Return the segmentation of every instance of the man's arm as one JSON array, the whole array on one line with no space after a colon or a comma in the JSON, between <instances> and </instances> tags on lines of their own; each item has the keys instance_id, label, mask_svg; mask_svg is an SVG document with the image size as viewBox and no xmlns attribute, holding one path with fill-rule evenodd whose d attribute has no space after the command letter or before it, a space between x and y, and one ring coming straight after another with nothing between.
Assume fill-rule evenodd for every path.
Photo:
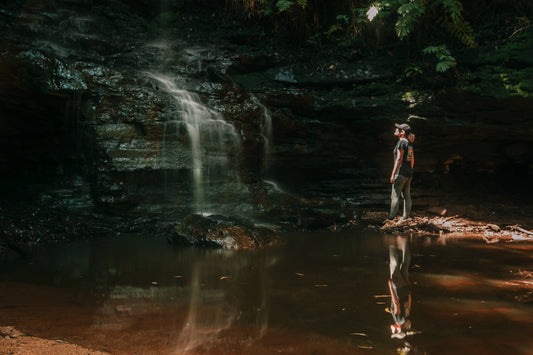
<instances>
[{"instance_id":1,"label":"man's arm","mask_svg":"<svg viewBox=\"0 0 533 355\"><path fill-rule=\"evenodd\" d=\"M391 184L395 184L395 177L398 170L402 163L403 159L404 150L402 149L398 149L397 152L396 158L392 172L390 179Z\"/></svg>"}]
</instances>

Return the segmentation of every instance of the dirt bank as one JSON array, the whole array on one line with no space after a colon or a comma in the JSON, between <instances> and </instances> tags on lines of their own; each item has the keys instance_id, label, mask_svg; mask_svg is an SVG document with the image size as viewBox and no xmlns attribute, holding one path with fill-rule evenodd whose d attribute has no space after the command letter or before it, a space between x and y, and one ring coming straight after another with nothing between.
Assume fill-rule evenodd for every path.
<instances>
[{"instance_id":1,"label":"dirt bank","mask_svg":"<svg viewBox=\"0 0 533 355\"><path fill-rule=\"evenodd\" d=\"M35 354L44 355L100 355L109 354L103 352L87 349L74 344L67 343L60 340L48 340L23 334L15 328L8 326L2 326L0 329L0 354L4 354L31 355Z\"/></svg>"}]
</instances>

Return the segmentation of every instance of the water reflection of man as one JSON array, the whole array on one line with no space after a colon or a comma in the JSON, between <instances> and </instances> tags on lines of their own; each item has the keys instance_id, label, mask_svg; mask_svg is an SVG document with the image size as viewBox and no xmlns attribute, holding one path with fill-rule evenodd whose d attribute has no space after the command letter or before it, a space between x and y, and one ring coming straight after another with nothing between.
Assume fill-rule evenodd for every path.
<instances>
[{"instance_id":1,"label":"water reflection of man","mask_svg":"<svg viewBox=\"0 0 533 355\"><path fill-rule=\"evenodd\" d=\"M391 307L390 309L394 322L391 326L391 337L401 339L405 337L411 328L410 314L411 310L411 291L409 279L410 250L409 239L403 236L398 236L391 241L389 245L390 269L390 276L388 282L391 298Z\"/></svg>"}]
</instances>

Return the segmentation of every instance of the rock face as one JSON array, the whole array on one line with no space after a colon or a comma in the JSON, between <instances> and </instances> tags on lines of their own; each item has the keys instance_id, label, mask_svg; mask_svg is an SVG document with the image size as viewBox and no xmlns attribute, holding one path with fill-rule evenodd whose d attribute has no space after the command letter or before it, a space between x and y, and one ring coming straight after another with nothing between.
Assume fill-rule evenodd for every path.
<instances>
[{"instance_id":1,"label":"rock face","mask_svg":"<svg viewBox=\"0 0 533 355\"><path fill-rule=\"evenodd\" d=\"M56 177L66 173L79 173L85 176L91 186L92 197L97 205L114 209L170 205L182 208L212 200L228 199L228 194L242 200L239 190L245 190L240 180L256 180L261 164L264 139L260 127L264 126L262 106L248 93L244 93L224 75L226 63L222 59L225 53L219 53L166 37L165 27L150 36L146 21L115 2L109 5L90 6L83 1L63 1L50 6L43 2L27 8L20 3L1 13L7 50L2 56L1 71L3 125L8 127L3 133L3 159L7 160L2 172L16 179L19 175ZM241 160L252 161L246 155L246 148L258 153L252 164L241 165ZM13 155L7 152L12 147L22 148L22 153ZM238 110L238 121L233 125L229 116ZM217 188L223 180L229 180L228 188ZM229 105L240 104L239 109L227 106L223 100ZM34 154L30 165L25 161Z\"/></svg>"},{"instance_id":2,"label":"rock face","mask_svg":"<svg viewBox=\"0 0 533 355\"><path fill-rule=\"evenodd\" d=\"M502 187L501 179L512 178L513 186L525 186L533 175L533 130L530 98L496 100L450 93L437 97L422 92L408 92L403 95L392 79L399 74L395 64L364 59L348 63L317 53L277 50L253 39L237 38L232 31L209 18L176 15L176 8L143 17L136 13L137 8L118 1L98 5L82 0L26 3L23 0L0 6L0 29L5 50L0 54L1 172L5 180L3 192L17 199L18 193L32 185L39 193L49 181L77 181L76 189L83 190L87 203L78 202L85 207L106 208L109 212L167 213L181 216L214 208L228 214L260 214L270 210L286 210L274 215L293 213L308 202L299 196L328 199L337 205L328 207L345 210L386 205L390 189L386 180L392 165L393 123L409 118L417 136L416 147L418 202L437 190L446 192L479 187L478 181L492 180L492 186ZM200 120L195 123L187 119L192 115ZM79 189L80 178L87 188ZM234 242L246 246L250 241Z\"/></svg>"}]
</instances>

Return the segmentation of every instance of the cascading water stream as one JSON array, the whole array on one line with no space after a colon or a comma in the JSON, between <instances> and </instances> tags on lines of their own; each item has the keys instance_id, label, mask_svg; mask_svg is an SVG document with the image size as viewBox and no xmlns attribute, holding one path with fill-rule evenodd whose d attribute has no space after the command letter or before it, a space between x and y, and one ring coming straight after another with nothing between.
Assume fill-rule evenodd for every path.
<instances>
[{"instance_id":1,"label":"cascading water stream","mask_svg":"<svg viewBox=\"0 0 533 355\"><path fill-rule=\"evenodd\" d=\"M262 135L265 142L264 151L264 157L265 161L269 154L273 139L272 120L270 113L266 106L263 105L256 97L252 95L251 99L254 104L258 106L261 110L261 115L262 120L260 126Z\"/></svg>"},{"instance_id":2,"label":"cascading water stream","mask_svg":"<svg viewBox=\"0 0 533 355\"><path fill-rule=\"evenodd\" d=\"M166 125L175 124L177 128L175 134L179 136L179 128L184 125L190 140L190 148L193 191L193 201L194 207L198 213L206 213L206 208L209 208L207 195L210 185L220 185L226 182L239 185L238 177L232 168L231 156L236 154L240 148L240 138L234 126L223 120L222 115L202 104L198 95L177 87L175 79L164 75L147 73L147 75L162 84L165 90L171 94L175 101L177 109L175 113L176 120L164 122L164 136L168 135ZM168 144L163 136L161 152L166 152L165 146ZM169 162L169 157L162 155L162 165Z\"/></svg>"}]
</instances>

